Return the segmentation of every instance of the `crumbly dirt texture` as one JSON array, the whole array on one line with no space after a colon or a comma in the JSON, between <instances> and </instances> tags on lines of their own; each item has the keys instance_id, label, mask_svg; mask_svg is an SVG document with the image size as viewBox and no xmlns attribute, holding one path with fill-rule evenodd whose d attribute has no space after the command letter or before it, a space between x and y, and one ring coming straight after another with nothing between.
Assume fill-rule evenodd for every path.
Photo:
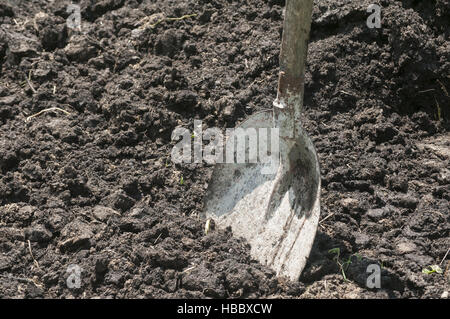
<instances>
[{"instance_id":1,"label":"crumbly dirt texture","mask_svg":"<svg viewBox=\"0 0 450 319\"><path fill-rule=\"evenodd\" d=\"M77 31L67 27L69 0L0 0L0 298L11 298L440 298L449 288L449 258L443 259L449 247L450 155L449 119L450 115L450 4L448 0L406 1L327 0L315 1L307 65L303 124L318 150L322 175L321 220L309 261L298 283L276 277L271 270L251 259L246 241L233 237L232 230L211 229L205 236L205 221L198 216L213 167L202 164L176 165L171 162L171 132L179 125L192 130L194 118L202 120L205 127L231 128L256 111L271 108L276 92L284 0L195 0L179 1L119 0L73 1L81 7L81 27ZM381 265L381 289L367 289L367 265ZM369 29L366 24L370 3L381 5L382 28ZM439 264L444 273L423 274L422 268ZM79 289L72 269L81 269Z\"/></svg>"}]
</instances>

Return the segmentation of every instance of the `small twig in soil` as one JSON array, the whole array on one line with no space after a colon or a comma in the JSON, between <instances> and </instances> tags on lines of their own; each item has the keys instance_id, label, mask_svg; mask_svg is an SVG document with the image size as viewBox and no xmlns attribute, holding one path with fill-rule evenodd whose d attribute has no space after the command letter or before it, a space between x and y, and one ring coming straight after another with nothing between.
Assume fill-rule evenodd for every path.
<instances>
[{"instance_id":1,"label":"small twig in soil","mask_svg":"<svg viewBox=\"0 0 450 319\"><path fill-rule=\"evenodd\" d=\"M265 79L256 80L256 79L248 86L251 87L256 83L259 84L263 82L264 80Z\"/></svg>"},{"instance_id":2,"label":"small twig in soil","mask_svg":"<svg viewBox=\"0 0 450 319\"><path fill-rule=\"evenodd\" d=\"M31 283L35 285L35 286L40 288L43 286L39 284L34 280L29 278L26 278L16 277L9 274L7 275L0 274L0 278L1 277L9 279L16 280L20 282L27 283Z\"/></svg>"},{"instance_id":3,"label":"small twig in soil","mask_svg":"<svg viewBox=\"0 0 450 319\"><path fill-rule=\"evenodd\" d=\"M184 15L180 17L170 18L166 18L167 21L177 21L182 20L188 18L194 17L198 15L196 14L192 14L188 15Z\"/></svg>"},{"instance_id":4,"label":"small twig in soil","mask_svg":"<svg viewBox=\"0 0 450 319\"><path fill-rule=\"evenodd\" d=\"M354 96L352 94L345 91L344 90L340 90L340 93L350 96Z\"/></svg>"},{"instance_id":5,"label":"small twig in soil","mask_svg":"<svg viewBox=\"0 0 450 319\"><path fill-rule=\"evenodd\" d=\"M38 93L37 92L33 85L32 84L30 79L31 77L31 69L27 78L26 76L26 81L30 87L34 94Z\"/></svg>"},{"instance_id":6,"label":"small twig in soil","mask_svg":"<svg viewBox=\"0 0 450 319\"><path fill-rule=\"evenodd\" d=\"M328 215L320 221L319 220L319 224L320 224L335 214L333 213L332 213Z\"/></svg>"},{"instance_id":7,"label":"small twig in soil","mask_svg":"<svg viewBox=\"0 0 450 319\"><path fill-rule=\"evenodd\" d=\"M328 229L323 225L321 224L325 221L334 215L334 213L331 213L329 214L324 218L318 222L318 226L320 227L326 231L328 231Z\"/></svg>"},{"instance_id":8,"label":"small twig in soil","mask_svg":"<svg viewBox=\"0 0 450 319\"><path fill-rule=\"evenodd\" d=\"M148 26L152 27L150 28L155 28L158 24L164 21L176 21L181 20L192 17L196 16L198 14L193 14L189 15L185 15L181 17L175 18L165 18L161 19L155 23Z\"/></svg>"},{"instance_id":9,"label":"small twig in soil","mask_svg":"<svg viewBox=\"0 0 450 319\"><path fill-rule=\"evenodd\" d=\"M26 241L28 242L28 246L29 252L34 262L38 269L40 269L39 263L38 262L34 257L33 253L32 252L30 240Z\"/></svg>"},{"instance_id":10,"label":"small twig in soil","mask_svg":"<svg viewBox=\"0 0 450 319\"><path fill-rule=\"evenodd\" d=\"M434 89L426 89L428 90L419 91L418 93L420 94L429 92L434 91L436 90Z\"/></svg>"},{"instance_id":11,"label":"small twig in soil","mask_svg":"<svg viewBox=\"0 0 450 319\"><path fill-rule=\"evenodd\" d=\"M40 115L41 114L45 112L54 111L60 111L66 114L66 115L70 115L71 113L63 109L56 107L52 107L47 109L42 110L37 113L27 117L26 120L27 121L28 121L35 117Z\"/></svg>"},{"instance_id":12,"label":"small twig in soil","mask_svg":"<svg viewBox=\"0 0 450 319\"><path fill-rule=\"evenodd\" d=\"M445 261L448 254L450 250L450 248L449 248L446 253L439 265L442 265L444 261Z\"/></svg>"},{"instance_id":13,"label":"small twig in soil","mask_svg":"<svg viewBox=\"0 0 450 319\"><path fill-rule=\"evenodd\" d=\"M161 232L154 242L154 245L156 245L157 241L158 241L162 234Z\"/></svg>"},{"instance_id":14,"label":"small twig in soil","mask_svg":"<svg viewBox=\"0 0 450 319\"><path fill-rule=\"evenodd\" d=\"M182 271L182 273L186 273L196 268L196 265L195 265L193 266L192 266Z\"/></svg>"}]
</instances>

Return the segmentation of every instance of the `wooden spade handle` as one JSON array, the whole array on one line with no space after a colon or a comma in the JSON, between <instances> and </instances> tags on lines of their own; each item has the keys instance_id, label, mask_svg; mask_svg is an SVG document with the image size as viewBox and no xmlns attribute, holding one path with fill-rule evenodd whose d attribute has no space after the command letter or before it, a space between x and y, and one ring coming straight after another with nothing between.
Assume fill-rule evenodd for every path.
<instances>
[{"instance_id":1,"label":"wooden spade handle","mask_svg":"<svg viewBox=\"0 0 450 319\"><path fill-rule=\"evenodd\" d=\"M274 103L275 118L276 126L280 127L280 132L281 136L293 138L297 136L295 128L300 119L300 114L303 104L304 80L305 67L311 23L313 0L286 0L285 14L280 56L280 72L279 77L277 99Z\"/></svg>"}]
</instances>

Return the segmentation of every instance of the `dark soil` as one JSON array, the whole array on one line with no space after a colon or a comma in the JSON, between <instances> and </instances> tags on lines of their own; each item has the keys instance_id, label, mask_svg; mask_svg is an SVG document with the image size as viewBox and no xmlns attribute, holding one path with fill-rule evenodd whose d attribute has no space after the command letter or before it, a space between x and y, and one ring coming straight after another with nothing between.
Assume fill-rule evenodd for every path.
<instances>
[{"instance_id":1,"label":"dark soil","mask_svg":"<svg viewBox=\"0 0 450 319\"><path fill-rule=\"evenodd\" d=\"M322 218L310 259L299 282L293 283L275 277L273 272L251 259L247 243L232 236L232 230L204 232L205 221L198 217L212 167L201 164L175 165L170 160L172 130L179 125L192 129L194 119L202 119L205 126L232 127L256 111L271 107L276 94L279 46L282 29L282 0L204 0L170 1L122 0L80 1L82 22L81 31L66 28L68 0L0 0L0 298L158 298L227 297L342 298L439 298L449 287L449 270L444 274L422 274L422 268L436 264L448 269L448 260L442 260L449 247L450 155L450 83L449 0L406 1L324 0L315 3L305 91L304 125L313 139L321 160L322 186ZM367 8L371 2L382 4L382 28L370 29L366 26ZM382 264L381 289L366 289L367 265ZM67 287L69 265L81 266L81 288L71 289ZM344 277L330 249L339 248L342 261L354 255ZM164 20L155 26L150 26L165 17L184 17L177 20Z\"/></svg>"}]
</instances>

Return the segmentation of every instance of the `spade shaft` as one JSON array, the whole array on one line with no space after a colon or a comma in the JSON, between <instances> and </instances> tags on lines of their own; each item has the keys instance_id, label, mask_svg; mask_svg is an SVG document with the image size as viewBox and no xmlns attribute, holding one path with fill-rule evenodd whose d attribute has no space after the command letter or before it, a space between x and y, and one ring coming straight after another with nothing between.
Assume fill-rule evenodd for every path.
<instances>
[{"instance_id":1,"label":"spade shaft","mask_svg":"<svg viewBox=\"0 0 450 319\"><path fill-rule=\"evenodd\" d=\"M285 276L293 280L298 279L306 263L314 240L320 213L320 170L316 152L313 143L301 126L300 117L303 100L305 65L311 21L312 0L287 0L280 57L280 70L277 97L273 104L273 109L253 114L239 125L240 132L258 131L259 137L264 136L265 129L275 129L279 134L275 140L279 145L279 154L277 164L272 173L265 173L268 164L263 162L229 163L217 164L212 174L205 198L204 216L215 219L219 227L224 228L231 226L234 236L245 238L251 247L251 256L270 267L280 276ZM236 159L238 146L234 152L234 137L227 138L226 149L233 151ZM245 145L246 153L250 154L250 147ZM258 139L259 148L262 140Z\"/></svg>"},{"instance_id":2,"label":"spade shaft","mask_svg":"<svg viewBox=\"0 0 450 319\"><path fill-rule=\"evenodd\" d=\"M296 128L300 122L300 115L303 103L305 64L307 56L308 43L311 24L312 4L313 0L287 0L286 3L282 40L279 60L280 64L277 98L274 102L274 114L275 126L280 128L280 137L295 138L298 134Z\"/></svg>"}]
</instances>

